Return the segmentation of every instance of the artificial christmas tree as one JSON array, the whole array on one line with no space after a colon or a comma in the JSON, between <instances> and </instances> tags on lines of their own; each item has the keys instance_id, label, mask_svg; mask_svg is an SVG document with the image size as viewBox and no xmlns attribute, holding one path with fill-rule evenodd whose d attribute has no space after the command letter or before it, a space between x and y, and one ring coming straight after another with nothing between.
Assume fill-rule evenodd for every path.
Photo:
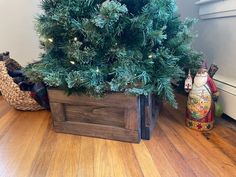
<instances>
[{"instance_id":1,"label":"artificial christmas tree","mask_svg":"<svg viewBox=\"0 0 236 177\"><path fill-rule=\"evenodd\" d=\"M34 81L42 81L51 87L62 89L69 93L79 93L96 96L102 96L107 94L116 92L138 96L154 94L160 98L168 101L171 105L176 106L173 90L171 84L171 79L179 80L190 68L193 72L200 64L200 55L191 48L192 34L189 29L195 21L188 19L182 23L177 13L176 4L174 0L79 0L42 0L42 6L43 12L38 18L37 28L41 39L42 46L45 51L40 62L28 66L25 71L28 76Z\"/></svg>"}]
</instances>

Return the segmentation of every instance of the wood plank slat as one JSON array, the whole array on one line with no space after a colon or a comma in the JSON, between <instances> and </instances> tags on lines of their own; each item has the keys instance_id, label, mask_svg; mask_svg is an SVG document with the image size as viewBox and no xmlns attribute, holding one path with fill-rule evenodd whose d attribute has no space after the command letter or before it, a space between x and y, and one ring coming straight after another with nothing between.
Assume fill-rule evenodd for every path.
<instances>
[{"instance_id":1,"label":"wood plank slat","mask_svg":"<svg viewBox=\"0 0 236 177\"><path fill-rule=\"evenodd\" d=\"M58 122L54 121L54 127L55 131L66 133L78 134L86 136L96 137L105 138L123 141L132 142L136 142L136 143L140 142L141 139L140 138L139 132L135 130L131 130L123 128L116 127L103 125L98 125L85 123L73 122L68 121L66 122Z\"/></svg>"},{"instance_id":2,"label":"wood plank slat","mask_svg":"<svg viewBox=\"0 0 236 177\"><path fill-rule=\"evenodd\" d=\"M65 95L65 93L64 92L60 90L50 89L49 92L49 96L50 102L55 103L62 103L74 105L78 105L97 106L105 106L110 105L115 107L124 108L136 108L137 97L125 95L121 93L114 93L108 94L105 96L101 98L97 98L91 97L84 95L78 95L74 94L70 95ZM123 102L122 103L122 104L119 103Z\"/></svg>"},{"instance_id":3,"label":"wood plank slat","mask_svg":"<svg viewBox=\"0 0 236 177\"><path fill-rule=\"evenodd\" d=\"M124 116L125 112L128 112L129 110L122 108L105 107L93 106L85 106L65 105L65 113L67 121L76 122L88 123L104 125L108 125L120 127L125 127L125 123ZM135 118L131 120L135 120ZM133 115L136 116L136 114Z\"/></svg>"},{"instance_id":4,"label":"wood plank slat","mask_svg":"<svg viewBox=\"0 0 236 177\"><path fill-rule=\"evenodd\" d=\"M50 103L51 110L53 117L55 121L62 122L66 121L65 112L63 104L59 103Z\"/></svg>"}]
</instances>

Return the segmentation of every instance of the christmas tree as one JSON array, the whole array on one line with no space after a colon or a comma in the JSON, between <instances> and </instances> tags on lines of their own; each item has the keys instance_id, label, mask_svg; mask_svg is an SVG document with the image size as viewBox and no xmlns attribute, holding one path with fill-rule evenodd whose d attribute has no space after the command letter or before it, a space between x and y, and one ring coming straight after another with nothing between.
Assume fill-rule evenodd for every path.
<instances>
[{"instance_id":1,"label":"christmas tree","mask_svg":"<svg viewBox=\"0 0 236 177\"><path fill-rule=\"evenodd\" d=\"M37 29L40 36L42 47L45 51L40 62L29 65L25 70L26 74L34 81L38 82L42 82L51 87L56 87L64 90L70 93L74 92L87 94L97 96L103 95L109 92L120 92L137 95L146 95L154 93L165 99L174 106L176 105L173 89L171 83L171 79L180 80L188 69L195 70L201 62L201 56L191 48L192 40L193 36L190 29L196 20L188 19L182 22L177 12L176 4L174 0L43 0L41 5L43 12L37 19Z\"/></svg>"}]
</instances>

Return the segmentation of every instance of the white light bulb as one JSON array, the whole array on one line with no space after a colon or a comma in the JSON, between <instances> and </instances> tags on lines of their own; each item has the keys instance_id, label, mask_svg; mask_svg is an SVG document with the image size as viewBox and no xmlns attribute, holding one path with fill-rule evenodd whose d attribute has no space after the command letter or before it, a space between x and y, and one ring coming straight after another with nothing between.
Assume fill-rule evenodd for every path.
<instances>
[{"instance_id":1,"label":"white light bulb","mask_svg":"<svg viewBox=\"0 0 236 177\"><path fill-rule=\"evenodd\" d=\"M98 67L97 66L96 72L98 73L100 71Z\"/></svg>"},{"instance_id":2,"label":"white light bulb","mask_svg":"<svg viewBox=\"0 0 236 177\"><path fill-rule=\"evenodd\" d=\"M148 56L149 60L150 59L154 57L151 55Z\"/></svg>"},{"instance_id":3,"label":"white light bulb","mask_svg":"<svg viewBox=\"0 0 236 177\"><path fill-rule=\"evenodd\" d=\"M70 63L74 65L76 63L74 61L70 61Z\"/></svg>"},{"instance_id":4,"label":"white light bulb","mask_svg":"<svg viewBox=\"0 0 236 177\"><path fill-rule=\"evenodd\" d=\"M48 41L52 43L53 41L53 39L52 38L48 38Z\"/></svg>"},{"instance_id":5,"label":"white light bulb","mask_svg":"<svg viewBox=\"0 0 236 177\"><path fill-rule=\"evenodd\" d=\"M78 38L76 37L74 37L74 41L78 41Z\"/></svg>"}]
</instances>

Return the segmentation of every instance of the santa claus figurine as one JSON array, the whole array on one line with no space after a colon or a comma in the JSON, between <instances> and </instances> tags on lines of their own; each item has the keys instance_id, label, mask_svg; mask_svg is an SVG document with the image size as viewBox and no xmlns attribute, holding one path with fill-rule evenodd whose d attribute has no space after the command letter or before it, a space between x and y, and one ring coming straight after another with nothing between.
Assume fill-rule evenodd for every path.
<instances>
[{"instance_id":1,"label":"santa claus figurine","mask_svg":"<svg viewBox=\"0 0 236 177\"><path fill-rule=\"evenodd\" d=\"M212 129L214 124L215 110L215 106L214 102L217 101L218 95L217 89L215 84L212 78L208 75L206 63L204 61L204 63L195 76L193 85L188 97L186 116L186 123L189 128L194 129L200 131L207 131Z\"/></svg>"}]
</instances>

